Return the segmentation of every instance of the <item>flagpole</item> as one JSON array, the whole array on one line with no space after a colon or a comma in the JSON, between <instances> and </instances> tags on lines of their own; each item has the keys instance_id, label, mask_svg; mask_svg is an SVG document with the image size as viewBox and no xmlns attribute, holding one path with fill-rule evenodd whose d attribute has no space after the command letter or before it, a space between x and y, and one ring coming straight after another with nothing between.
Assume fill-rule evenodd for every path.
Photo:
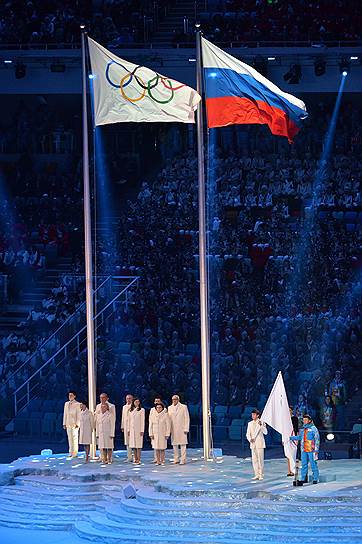
<instances>
[{"instance_id":1,"label":"flagpole","mask_svg":"<svg viewBox=\"0 0 362 544\"><path fill-rule=\"evenodd\" d=\"M84 197L84 244L85 266L86 306L87 342L88 384L88 395L89 409L92 414L95 412L96 404L96 377L95 360L94 337L94 330L93 285L92 256L91 217L90 183L89 180L89 160L88 137L87 85L86 58L86 34L84 25L81 25L82 61L82 96L83 114L82 118L83 140L83 175ZM95 430L93 430L90 454L91 458L95 458L96 454L96 441Z\"/></svg>"},{"instance_id":2,"label":"flagpole","mask_svg":"<svg viewBox=\"0 0 362 544\"><path fill-rule=\"evenodd\" d=\"M200 319L201 353L202 395L202 415L203 437L203 451L205 460L209 460L211 453L211 421L210 398L210 363L209 334L208 287L208 281L206 257L206 233L205 188L204 149L204 134L203 111L202 101L198 104L196 121L197 123L197 143L198 165L198 202L199 224L199 264L200 286ZM203 86L201 36L200 24L196 24L196 29L197 91L202 98L202 90Z\"/></svg>"}]
</instances>

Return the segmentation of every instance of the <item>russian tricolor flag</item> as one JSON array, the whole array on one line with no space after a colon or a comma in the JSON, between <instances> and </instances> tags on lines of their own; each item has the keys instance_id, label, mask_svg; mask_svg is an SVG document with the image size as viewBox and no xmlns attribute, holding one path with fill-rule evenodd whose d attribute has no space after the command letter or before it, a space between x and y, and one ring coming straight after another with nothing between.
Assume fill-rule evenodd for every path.
<instances>
[{"instance_id":1,"label":"russian tricolor flag","mask_svg":"<svg viewBox=\"0 0 362 544\"><path fill-rule=\"evenodd\" d=\"M228 54L202 37L202 53L205 81L205 93L206 99L207 121L209 128L220 127L235 124L267 124L273 134L287 137L290 143L301 127L301 121L307 117L306 107L303 101L283 91L251 67Z\"/></svg>"}]
</instances>

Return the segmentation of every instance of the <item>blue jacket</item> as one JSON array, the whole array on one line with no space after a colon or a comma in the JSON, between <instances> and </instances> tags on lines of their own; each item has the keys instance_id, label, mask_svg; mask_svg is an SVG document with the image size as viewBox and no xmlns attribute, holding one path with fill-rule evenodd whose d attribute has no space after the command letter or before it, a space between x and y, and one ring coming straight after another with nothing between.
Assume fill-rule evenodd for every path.
<instances>
[{"instance_id":1,"label":"blue jacket","mask_svg":"<svg viewBox=\"0 0 362 544\"><path fill-rule=\"evenodd\" d=\"M301 451L319 452L320 443L320 436L318 431L314 424L310 423L303 425L299 432L299 435L290 437L291 440L301 440ZM306 433L306 440L304 440L304 436Z\"/></svg>"}]
</instances>

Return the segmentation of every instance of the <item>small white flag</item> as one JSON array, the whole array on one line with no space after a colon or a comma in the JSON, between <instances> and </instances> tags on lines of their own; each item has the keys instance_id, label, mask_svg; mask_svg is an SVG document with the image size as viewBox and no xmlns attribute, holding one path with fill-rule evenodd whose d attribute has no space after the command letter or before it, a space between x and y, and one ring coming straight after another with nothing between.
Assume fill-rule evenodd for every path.
<instances>
[{"instance_id":1,"label":"small white flag","mask_svg":"<svg viewBox=\"0 0 362 544\"><path fill-rule=\"evenodd\" d=\"M137 65L116 56L96 42L88 37L89 52L92 72L92 85L93 89L95 126L121 122L172 122L195 123L194 113L201 98L199 94L193 89L168 77L161 75L153 70L143 66Z\"/></svg>"},{"instance_id":2,"label":"small white flag","mask_svg":"<svg viewBox=\"0 0 362 544\"><path fill-rule=\"evenodd\" d=\"M294 472L296 460L296 456L297 448L294 442L290 441L290 436L294 435L293 427L290 412L287 396L282 375L280 370L272 389L261 416L261 420L266 423L282 435L282 441L284 445L284 451L285 455L290 461L292 471Z\"/></svg>"}]
</instances>

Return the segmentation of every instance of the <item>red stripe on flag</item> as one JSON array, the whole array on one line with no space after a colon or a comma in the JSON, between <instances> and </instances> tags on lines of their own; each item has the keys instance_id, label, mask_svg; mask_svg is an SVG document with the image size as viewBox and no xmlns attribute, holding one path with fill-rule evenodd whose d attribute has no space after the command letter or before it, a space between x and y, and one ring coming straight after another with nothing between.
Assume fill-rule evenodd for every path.
<instances>
[{"instance_id":1,"label":"red stripe on flag","mask_svg":"<svg viewBox=\"0 0 362 544\"><path fill-rule=\"evenodd\" d=\"M206 98L207 120L208 128L220 127L235 124L267 124L273 134L287 137L291 143L295 135L299 132L299 128L287 115L285 111L269 105L264 102L241 97L227 97Z\"/></svg>"}]
</instances>

